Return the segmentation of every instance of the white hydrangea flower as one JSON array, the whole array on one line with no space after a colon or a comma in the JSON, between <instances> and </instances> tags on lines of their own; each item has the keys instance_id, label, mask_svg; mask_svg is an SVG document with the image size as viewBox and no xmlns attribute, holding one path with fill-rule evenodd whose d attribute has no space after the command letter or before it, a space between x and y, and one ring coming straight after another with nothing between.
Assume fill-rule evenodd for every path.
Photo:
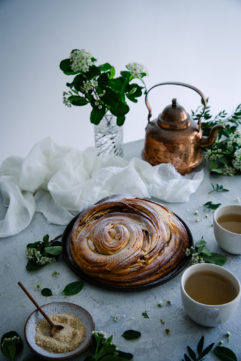
<instances>
[{"instance_id":1,"label":"white hydrangea flower","mask_svg":"<svg viewBox=\"0 0 241 361\"><path fill-rule=\"evenodd\" d=\"M85 49L81 49L81 50L76 49L71 52L70 57L71 67L74 72L78 72L83 71L81 72L86 72L88 71L90 67L94 62L92 59L92 57L91 53L86 51Z\"/></svg>"},{"instance_id":2,"label":"white hydrangea flower","mask_svg":"<svg viewBox=\"0 0 241 361\"><path fill-rule=\"evenodd\" d=\"M230 135L227 142L227 146L228 150L233 151L234 151L235 147L237 146L241 146L241 130L239 129L237 130L232 134L230 134Z\"/></svg>"},{"instance_id":3,"label":"white hydrangea flower","mask_svg":"<svg viewBox=\"0 0 241 361\"><path fill-rule=\"evenodd\" d=\"M232 163L235 169L238 169L236 170L241 171L241 148L240 148L236 150L234 154L234 159Z\"/></svg>"},{"instance_id":4,"label":"white hydrangea flower","mask_svg":"<svg viewBox=\"0 0 241 361\"><path fill-rule=\"evenodd\" d=\"M129 70L133 77L136 78L142 78L142 73L146 73L144 74L148 75L147 69L141 64L137 63L138 62L134 62L126 65L127 70Z\"/></svg>"},{"instance_id":5,"label":"white hydrangea flower","mask_svg":"<svg viewBox=\"0 0 241 361\"><path fill-rule=\"evenodd\" d=\"M222 173L223 175L232 176L235 174L236 174L236 169L227 165L225 165L222 171L224 172Z\"/></svg>"},{"instance_id":6,"label":"white hydrangea flower","mask_svg":"<svg viewBox=\"0 0 241 361\"><path fill-rule=\"evenodd\" d=\"M63 102L67 107L71 107L72 105L68 99L69 94L67 92L63 92Z\"/></svg>"}]
</instances>

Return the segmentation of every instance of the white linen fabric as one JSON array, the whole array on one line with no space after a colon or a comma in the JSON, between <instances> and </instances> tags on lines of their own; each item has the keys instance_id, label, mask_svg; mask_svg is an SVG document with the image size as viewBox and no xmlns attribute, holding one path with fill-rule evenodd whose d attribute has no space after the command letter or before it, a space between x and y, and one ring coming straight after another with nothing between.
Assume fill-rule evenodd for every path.
<instances>
[{"instance_id":1,"label":"white linen fabric","mask_svg":"<svg viewBox=\"0 0 241 361\"><path fill-rule=\"evenodd\" d=\"M89 148L83 151L57 145L49 138L45 138L35 145L25 159L14 157L7 158L0 167L0 192L3 204L7 209L5 215L0 221L0 237L6 237L16 234L28 226L35 212L42 212L48 222L62 225L66 225L77 213L105 197L114 194L127 194L132 196L145 197L149 198L154 197L165 202L186 202L192 193L196 191L203 179L203 170L183 176L179 174L171 164L162 164L153 167L145 161L134 157L128 161L120 157L110 156L101 158L96 156L95 148Z\"/></svg>"}]
</instances>

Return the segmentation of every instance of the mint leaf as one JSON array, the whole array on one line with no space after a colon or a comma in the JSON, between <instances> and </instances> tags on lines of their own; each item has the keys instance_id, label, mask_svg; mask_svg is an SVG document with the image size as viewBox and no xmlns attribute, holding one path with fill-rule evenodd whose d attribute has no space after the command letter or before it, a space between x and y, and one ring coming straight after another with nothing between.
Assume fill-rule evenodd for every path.
<instances>
[{"instance_id":1,"label":"mint leaf","mask_svg":"<svg viewBox=\"0 0 241 361\"><path fill-rule=\"evenodd\" d=\"M222 361L238 361L237 357L234 352L230 349L226 347L221 346L217 346L213 351L216 356Z\"/></svg>"},{"instance_id":2,"label":"mint leaf","mask_svg":"<svg viewBox=\"0 0 241 361\"><path fill-rule=\"evenodd\" d=\"M127 340L133 340L137 339L141 337L141 333L139 331L133 330L129 330L125 331L122 335L122 337L126 339Z\"/></svg>"},{"instance_id":3,"label":"mint leaf","mask_svg":"<svg viewBox=\"0 0 241 361\"><path fill-rule=\"evenodd\" d=\"M63 293L68 296L74 295L79 293L82 289L84 285L83 281L81 279L80 281L76 281L69 284L64 288Z\"/></svg>"},{"instance_id":4,"label":"mint leaf","mask_svg":"<svg viewBox=\"0 0 241 361\"><path fill-rule=\"evenodd\" d=\"M44 250L47 254L51 255L56 256L60 255L62 253L63 247L61 246L48 246L50 247L45 247Z\"/></svg>"},{"instance_id":5,"label":"mint leaf","mask_svg":"<svg viewBox=\"0 0 241 361\"><path fill-rule=\"evenodd\" d=\"M204 261L208 263L211 263L222 266L224 265L227 259L226 256L219 254L215 253L211 253L211 255L203 255Z\"/></svg>"},{"instance_id":6,"label":"mint leaf","mask_svg":"<svg viewBox=\"0 0 241 361\"><path fill-rule=\"evenodd\" d=\"M41 291L41 294L46 297L52 296L53 295L51 289L47 288L43 288Z\"/></svg>"}]
</instances>

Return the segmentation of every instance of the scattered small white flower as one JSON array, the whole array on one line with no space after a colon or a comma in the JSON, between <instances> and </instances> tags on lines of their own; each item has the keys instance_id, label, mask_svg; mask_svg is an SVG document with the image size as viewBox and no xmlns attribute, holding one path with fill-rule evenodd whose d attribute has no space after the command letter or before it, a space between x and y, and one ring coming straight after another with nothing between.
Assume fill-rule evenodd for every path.
<instances>
[{"instance_id":1,"label":"scattered small white flower","mask_svg":"<svg viewBox=\"0 0 241 361\"><path fill-rule=\"evenodd\" d=\"M119 320L119 316L117 315L113 316L112 317L113 321L117 322Z\"/></svg>"},{"instance_id":2,"label":"scattered small white flower","mask_svg":"<svg viewBox=\"0 0 241 361\"><path fill-rule=\"evenodd\" d=\"M143 72L146 75L148 75L147 69L141 64L137 63L138 62L134 62L126 65L127 71L128 69L134 78L139 78L139 79L143 77Z\"/></svg>"},{"instance_id":3,"label":"scattered small white flower","mask_svg":"<svg viewBox=\"0 0 241 361\"><path fill-rule=\"evenodd\" d=\"M198 215L199 213L199 211L197 209L195 212L194 210L194 215Z\"/></svg>"}]
</instances>

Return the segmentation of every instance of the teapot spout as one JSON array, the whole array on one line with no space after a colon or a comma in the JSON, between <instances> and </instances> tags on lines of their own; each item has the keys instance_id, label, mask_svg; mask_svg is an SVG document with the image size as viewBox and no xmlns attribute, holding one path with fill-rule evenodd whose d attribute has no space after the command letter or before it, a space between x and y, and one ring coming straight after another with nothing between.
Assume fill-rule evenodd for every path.
<instances>
[{"instance_id":1,"label":"teapot spout","mask_svg":"<svg viewBox=\"0 0 241 361\"><path fill-rule=\"evenodd\" d=\"M199 142L199 144L201 148L205 148L211 146L216 140L218 132L220 129L224 129L225 127L223 125L219 124L213 127L208 137L202 137Z\"/></svg>"}]
</instances>

